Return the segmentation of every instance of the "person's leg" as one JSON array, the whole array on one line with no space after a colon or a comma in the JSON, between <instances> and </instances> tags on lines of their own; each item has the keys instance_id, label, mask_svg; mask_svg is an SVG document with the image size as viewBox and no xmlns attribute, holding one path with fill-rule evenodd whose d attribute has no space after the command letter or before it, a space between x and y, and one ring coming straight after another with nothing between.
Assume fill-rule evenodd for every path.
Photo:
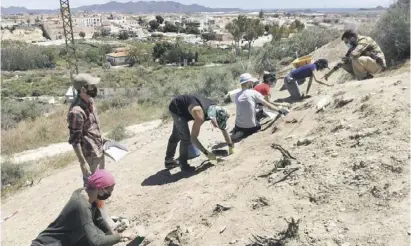
<instances>
[{"instance_id":1,"label":"person's leg","mask_svg":"<svg viewBox=\"0 0 411 246\"><path fill-rule=\"evenodd\" d=\"M180 117L179 116L175 123L179 137L180 141L180 148L179 163L182 169L183 170L192 171L193 168L188 165L188 148L191 143L190 138L191 138L190 131L188 126L188 122L184 119Z\"/></svg>"},{"instance_id":2,"label":"person's leg","mask_svg":"<svg viewBox=\"0 0 411 246\"><path fill-rule=\"evenodd\" d=\"M297 81L291 77L287 76L288 77L284 78L285 85L290 95L291 99L296 100L300 100L302 95L301 94Z\"/></svg>"},{"instance_id":3,"label":"person's leg","mask_svg":"<svg viewBox=\"0 0 411 246\"><path fill-rule=\"evenodd\" d=\"M370 57L366 56L362 56L356 59L353 59L352 63L353 63L354 74L357 79L358 80L362 80L367 78L370 77L369 75L378 73L382 71L382 67L374 60Z\"/></svg>"},{"instance_id":4,"label":"person's leg","mask_svg":"<svg viewBox=\"0 0 411 246\"><path fill-rule=\"evenodd\" d=\"M352 75L354 75L354 71L352 62L346 62L348 63L344 63L342 67L344 70Z\"/></svg>"},{"instance_id":5,"label":"person's leg","mask_svg":"<svg viewBox=\"0 0 411 246\"><path fill-rule=\"evenodd\" d=\"M166 151L165 163L165 167L168 168L175 167L177 164L174 158L177 146L179 141L180 141L178 131L176 125L177 118L172 112L171 114L173 118L173 127L172 134L170 135Z\"/></svg>"}]
</instances>

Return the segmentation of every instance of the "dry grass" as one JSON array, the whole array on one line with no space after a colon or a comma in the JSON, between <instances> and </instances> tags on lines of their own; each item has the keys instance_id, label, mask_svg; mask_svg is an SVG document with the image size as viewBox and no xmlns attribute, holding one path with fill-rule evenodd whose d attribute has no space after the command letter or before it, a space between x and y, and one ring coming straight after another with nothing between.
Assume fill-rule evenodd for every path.
<instances>
[{"instance_id":1,"label":"dry grass","mask_svg":"<svg viewBox=\"0 0 411 246\"><path fill-rule=\"evenodd\" d=\"M18 124L16 128L1 131L2 145L2 155L7 155L21 152L25 150L37 148L51 144L67 141L68 137L68 130L66 120L68 105L65 105L58 109L56 113L48 117L42 117L32 121L25 121ZM111 109L99 115L103 132L107 132L110 131L120 124L125 126L139 123L145 121L160 118L162 111L155 108L150 105L142 105L132 104L123 108L115 109Z\"/></svg>"},{"instance_id":2,"label":"dry grass","mask_svg":"<svg viewBox=\"0 0 411 246\"><path fill-rule=\"evenodd\" d=\"M56 156L45 158L31 162L16 164L9 161L4 162L1 164L2 168L2 184L1 195L2 199L6 198L16 192L24 188L24 187L31 186L36 184L40 181L42 177L52 174L56 170L67 166L71 164L75 163L76 159L74 152L70 152Z\"/></svg>"}]
</instances>

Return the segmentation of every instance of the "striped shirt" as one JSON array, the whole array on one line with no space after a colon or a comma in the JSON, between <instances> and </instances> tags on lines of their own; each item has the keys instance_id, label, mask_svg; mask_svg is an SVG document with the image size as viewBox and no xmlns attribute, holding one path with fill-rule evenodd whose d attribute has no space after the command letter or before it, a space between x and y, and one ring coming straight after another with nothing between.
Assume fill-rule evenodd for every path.
<instances>
[{"instance_id":1,"label":"striped shirt","mask_svg":"<svg viewBox=\"0 0 411 246\"><path fill-rule=\"evenodd\" d=\"M369 56L373 58L373 55L380 58L381 58L385 67L386 63L384 54L378 44L370 37L362 36L358 36L358 41L357 45L354 50L350 53L351 58L357 58L361 56Z\"/></svg>"},{"instance_id":2,"label":"striped shirt","mask_svg":"<svg viewBox=\"0 0 411 246\"><path fill-rule=\"evenodd\" d=\"M80 144L85 157L101 157L103 154L103 142L102 135L100 129L100 125L93 99L90 99L90 103L85 101L79 97L77 97L70 106L67 118L68 125L69 131L69 138L68 143L74 146Z\"/></svg>"}]
</instances>

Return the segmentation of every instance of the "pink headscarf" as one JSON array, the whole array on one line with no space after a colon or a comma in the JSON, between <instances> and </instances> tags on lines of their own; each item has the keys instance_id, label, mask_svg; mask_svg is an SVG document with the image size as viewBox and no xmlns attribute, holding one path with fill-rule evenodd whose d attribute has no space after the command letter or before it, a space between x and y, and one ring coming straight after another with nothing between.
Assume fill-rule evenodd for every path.
<instances>
[{"instance_id":1,"label":"pink headscarf","mask_svg":"<svg viewBox=\"0 0 411 246\"><path fill-rule=\"evenodd\" d=\"M99 189L106 188L115 184L115 180L113 175L107 171L103 169L98 169L100 170L97 170L89 177L88 182L88 187L95 188Z\"/></svg>"}]
</instances>

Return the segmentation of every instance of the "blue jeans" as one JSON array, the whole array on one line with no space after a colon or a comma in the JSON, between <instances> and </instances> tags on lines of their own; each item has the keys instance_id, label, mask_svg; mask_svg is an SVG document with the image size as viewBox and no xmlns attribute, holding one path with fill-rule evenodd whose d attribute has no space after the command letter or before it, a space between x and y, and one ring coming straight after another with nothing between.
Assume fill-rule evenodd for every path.
<instances>
[{"instance_id":1,"label":"blue jeans","mask_svg":"<svg viewBox=\"0 0 411 246\"><path fill-rule=\"evenodd\" d=\"M187 161L188 159L188 148L191 143L190 138L191 138L190 131L188 125L188 121L181 117L171 112L170 112L172 116L173 120L173 130L168 142L165 159L170 160L174 158L177 146L180 141L180 152L179 161L180 165L188 165Z\"/></svg>"},{"instance_id":2,"label":"blue jeans","mask_svg":"<svg viewBox=\"0 0 411 246\"><path fill-rule=\"evenodd\" d=\"M289 93L291 98L295 100L299 100L300 99L302 95L299 88L299 85L296 79L293 78L289 75L287 75L284 79L284 84Z\"/></svg>"}]
</instances>

